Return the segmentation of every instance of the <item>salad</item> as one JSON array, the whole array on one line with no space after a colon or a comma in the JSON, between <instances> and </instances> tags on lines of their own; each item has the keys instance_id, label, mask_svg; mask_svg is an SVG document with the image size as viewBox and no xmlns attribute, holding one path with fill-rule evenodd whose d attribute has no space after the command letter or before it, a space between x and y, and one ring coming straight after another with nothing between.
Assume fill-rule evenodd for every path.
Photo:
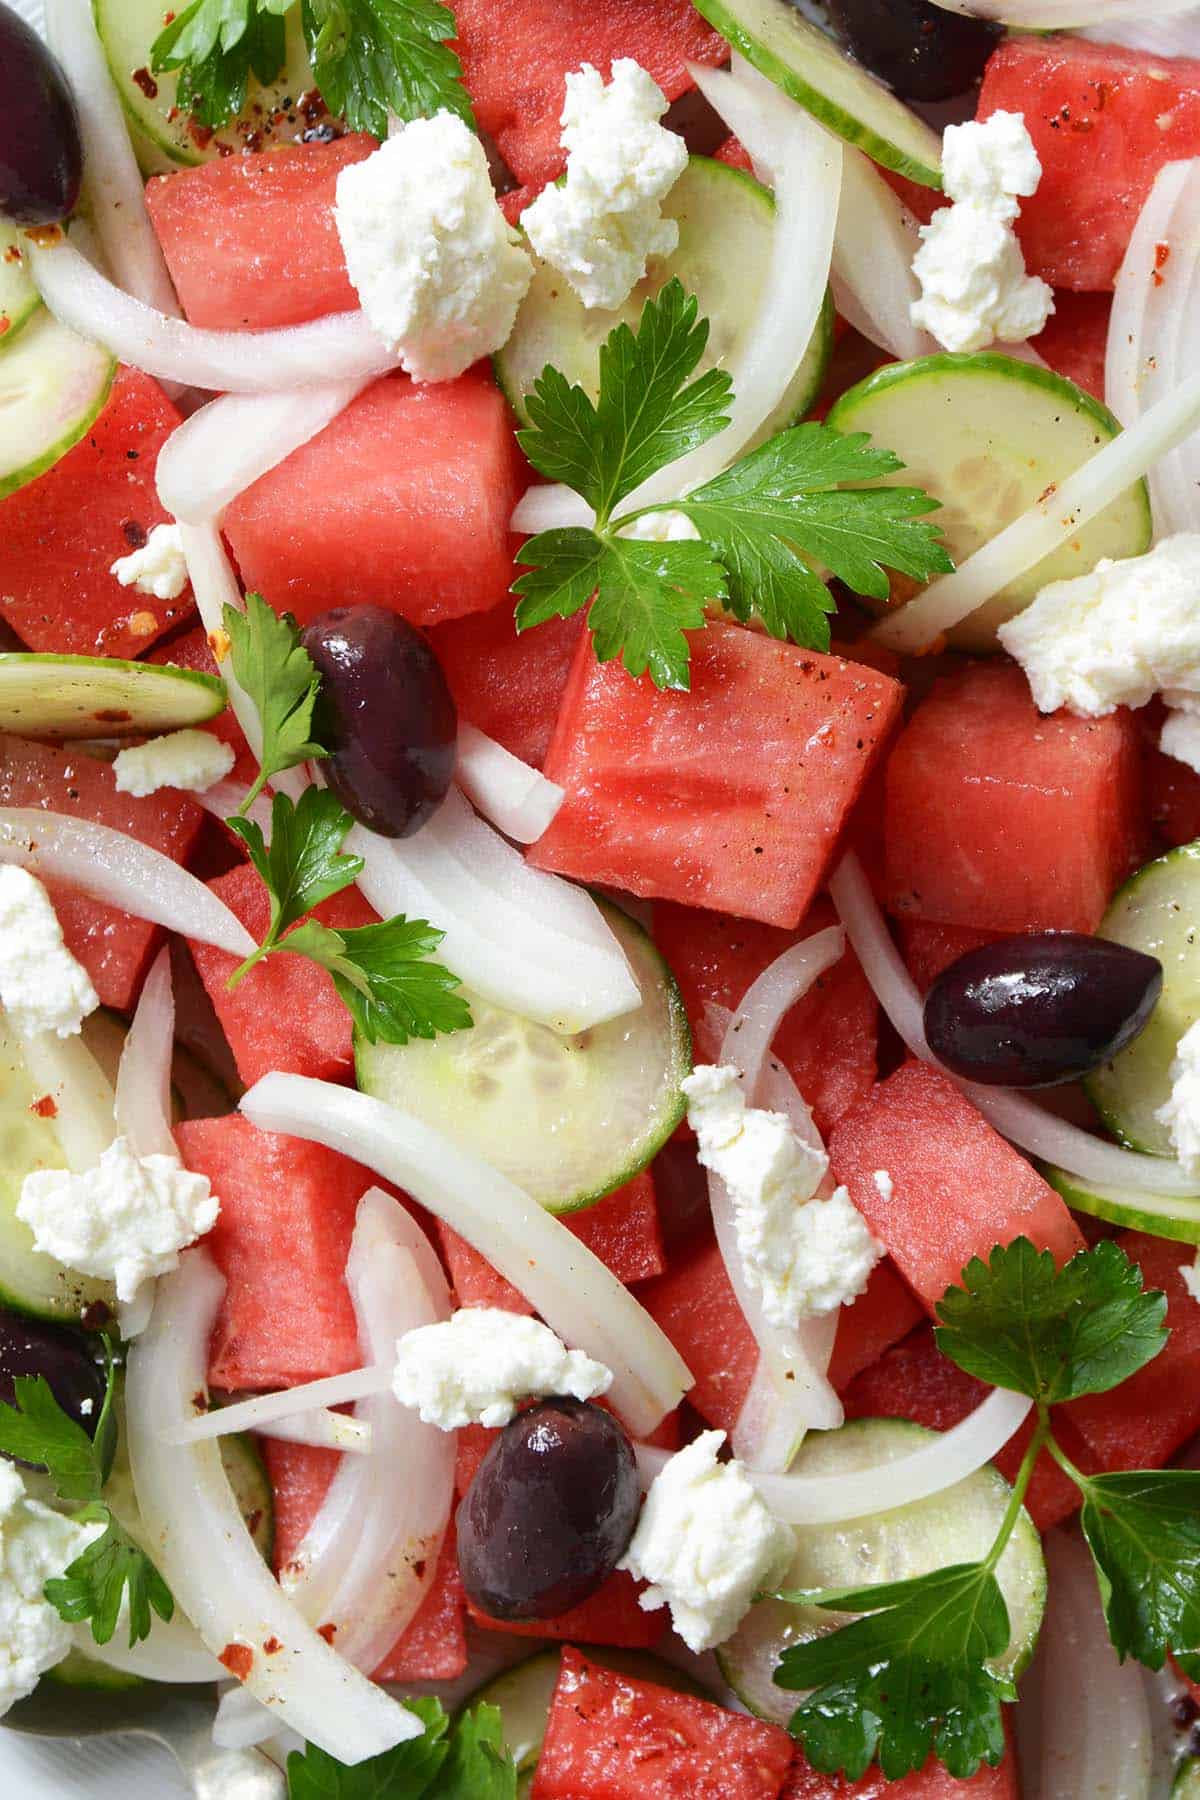
<instances>
[{"instance_id":1,"label":"salad","mask_svg":"<svg viewBox=\"0 0 1200 1800\"><path fill-rule=\"evenodd\" d=\"M827 10L778 0L301 0L47 0L44 38L0 1L0 1715L16 1729L47 1696L206 1684L215 1744L272 1760L291 1800L881 1800L1186 1800L1200 1789L1200 378L1200 15L1188 0L831 0Z\"/></svg>"}]
</instances>

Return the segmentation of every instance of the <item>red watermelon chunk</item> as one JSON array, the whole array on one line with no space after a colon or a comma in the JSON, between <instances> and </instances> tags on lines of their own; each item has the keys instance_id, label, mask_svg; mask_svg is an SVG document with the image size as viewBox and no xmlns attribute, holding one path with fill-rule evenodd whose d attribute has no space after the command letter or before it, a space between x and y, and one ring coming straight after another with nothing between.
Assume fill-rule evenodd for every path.
<instances>
[{"instance_id":1,"label":"red watermelon chunk","mask_svg":"<svg viewBox=\"0 0 1200 1800\"><path fill-rule=\"evenodd\" d=\"M1075 293L1062 288L1055 294L1055 309L1043 331L1030 342L1053 370L1069 379L1103 403L1105 399L1105 372L1108 329L1112 303L1110 295L1101 293Z\"/></svg>"},{"instance_id":2,"label":"red watermelon chunk","mask_svg":"<svg viewBox=\"0 0 1200 1800\"><path fill-rule=\"evenodd\" d=\"M692 636L691 692L663 691L630 676L618 662L599 663L586 636L580 643L544 770L568 795L554 821L529 854L534 864L583 880L794 929L812 902L859 791L901 708L901 685L869 669L785 643L738 625L714 622Z\"/></svg>"},{"instance_id":3,"label":"red watermelon chunk","mask_svg":"<svg viewBox=\"0 0 1200 1800\"><path fill-rule=\"evenodd\" d=\"M691 1026L696 1063L717 1062L725 1027L708 1010L713 1005L730 1012L737 1008L754 979L789 945L837 922L830 903L819 899L794 933L717 913L661 902L654 909L654 938L680 984ZM876 1077L878 1005L853 951L848 947L840 961L818 979L808 994L789 1012L774 1041L774 1049L812 1110L818 1129L824 1137L847 1109L870 1093Z\"/></svg>"},{"instance_id":4,"label":"red watermelon chunk","mask_svg":"<svg viewBox=\"0 0 1200 1800\"><path fill-rule=\"evenodd\" d=\"M57 748L18 738L0 738L0 806L36 807L92 821L129 834L177 863L185 864L197 840L205 815L190 796L169 789L141 799L116 792L111 766L80 751ZM67 946L88 971L102 1003L121 1011L131 1010L150 959L162 937L160 928L60 882L47 882Z\"/></svg>"},{"instance_id":5,"label":"red watermelon chunk","mask_svg":"<svg viewBox=\"0 0 1200 1800\"><path fill-rule=\"evenodd\" d=\"M778 1800L794 1756L795 1744L784 1729L591 1663L570 1647L565 1651L530 1800Z\"/></svg>"},{"instance_id":6,"label":"red watermelon chunk","mask_svg":"<svg viewBox=\"0 0 1200 1800\"><path fill-rule=\"evenodd\" d=\"M1007 37L989 60L979 99L978 116L983 119L1000 109L1023 114L1042 163L1043 174L1036 195L1022 201L1018 230L1029 270L1057 287L1085 290L1111 289L1141 208L1160 169L1167 163L1200 155L1200 61L1186 58L1166 59L1070 36Z\"/></svg>"},{"instance_id":7,"label":"red watermelon chunk","mask_svg":"<svg viewBox=\"0 0 1200 1800\"><path fill-rule=\"evenodd\" d=\"M515 628L511 598L488 610L433 626L428 636L443 669L461 717L503 744L511 753L538 768L543 766L572 661L583 629L583 618L554 619L518 635Z\"/></svg>"},{"instance_id":8,"label":"red watermelon chunk","mask_svg":"<svg viewBox=\"0 0 1200 1800\"><path fill-rule=\"evenodd\" d=\"M931 1311L973 1256L987 1257L993 1247L1023 1235L1065 1262L1084 1242L1064 1202L1021 1155L1004 1141L946 1074L911 1058L840 1122L829 1143L833 1169L911 1287ZM874 1179L876 1171L887 1171L894 1191L885 1199Z\"/></svg>"},{"instance_id":9,"label":"red watermelon chunk","mask_svg":"<svg viewBox=\"0 0 1200 1800\"><path fill-rule=\"evenodd\" d=\"M924 1769L889 1782L876 1767L856 1783L841 1776L826 1776L814 1771L801 1750L797 1750L795 1763L780 1800L1020 1800L1019 1770L1015 1755L1009 1754L997 1769L983 1765L974 1777L964 1781L952 1777L936 1759L931 1759Z\"/></svg>"},{"instance_id":10,"label":"red watermelon chunk","mask_svg":"<svg viewBox=\"0 0 1200 1800\"><path fill-rule=\"evenodd\" d=\"M885 838L887 901L894 913L942 923L1003 932L1044 929L1095 931L1115 887L1142 858L1146 830L1141 753L1136 725L1127 710L1098 720L1038 713L1019 668L978 664L937 683L900 737L887 765Z\"/></svg>"},{"instance_id":11,"label":"red watermelon chunk","mask_svg":"<svg viewBox=\"0 0 1200 1800\"><path fill-rule=\"evenodd\" d=\"M624 1571L611 1575L594 1594L569 1611L551 1618L520 1621L501 1621L491 1618L467 1601L468 1616L478 1625L490 1631L514 1636L603 1645L627 1649L652 1649L660 1642L669 1622L665 1607L645 1612L638 1603L639 1585Z\"/></svg>"},{"instance_id":12,"label":"red watermelon chunk","mask_svg":"<svg viewBox=\"0 0 1200 1800\"><path fill-rule=\"evenodd\" d=\"M372 602L390 607L420 626L497 606L504 600L514 574L509 519L522 487L523 468L507 406L486 369L477 369L452 382L418 385L398 374L374 382L326 428L242 493L225 513L224 526L247 589L259 590L277 610L292 610L303 624L330 607Z\"/></svg>"},{"instance_id":13,"label":"red watermelon chunk","mask_svg":"<svg viewBox=\"0 0 1200 1800\"><path fill-rule=\"evenodd\" d=\"M31 651L136 658L164 631L193 612L190 589L175 600L162 601L133 587L123 587L110 572L112 563L143 544L154 525L168 520L155 491L155 469L159 449L180 421L180 414L155 381L136 370L121 368L104 407L86 436L40 478L0 501L0 614Z\"/></svg>"},{"instance_id":14,"label":"red watermelon chunk","mask_svg":"<svg viewBox=\"0 0 1200 1800\"><path fill-rule=\"evenodd\" d=\"M918 988L924 993L939 974L962 955L995 941L997 934L962 926L944 925L919 919L903 918L899 923L899 939L905 962Z\"/></svg>"},{"instance_id":15,"label":"red watermelon chunk","mask_svg":"<svg viewBox=\"0 0 1200 1800\"><path fill-rule=\"evenodd\" d=\"M357 132L330 143L300 144L213 160L192 168L153 177L146 185L147 206L186 317L193 325L222 330L286 327L358 306L358 297L349 280L334 217L337 176L343 168L366 158L378 146L373 138Z\"/></svg>"},{"instance_id":16,"label":"red watermelon chunk","mask_svg":"<svg viewBox=\"0 0 1200 1800\"><path fill-rule=\"evenodd\" d=\"M206 1241L227 1283L210 1350L209 1383L223 1390L279 1388L347 1371L361 1365L356 1322L343 1277L359 1198L375 1180L368 1170L325 1148L293 1137L260 1131L238 1114L222 1118L182 1122L176 1132L185 1166L207 1175L222 1204L218 1221Z\"/></svg>"}]
</instances>

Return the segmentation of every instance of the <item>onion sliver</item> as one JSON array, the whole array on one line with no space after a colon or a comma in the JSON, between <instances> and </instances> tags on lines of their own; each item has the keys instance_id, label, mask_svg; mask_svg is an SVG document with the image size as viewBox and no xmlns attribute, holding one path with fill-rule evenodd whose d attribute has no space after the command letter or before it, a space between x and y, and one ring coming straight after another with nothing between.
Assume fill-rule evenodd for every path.
<instances>
[{"instance_id":1,"label":"onion sliver","mask_svg":"<svg viewBox=\"0 0 1200 1800\"><path fill-rule=\"evenodd\" d=\"M315 1408L293 1418L275 1421L260 1428L263 1435L280 1440L355 1454L370 1454L373 1447L373 1434L370 1426L355 1417L325 1408Z\"/></svg>"},{"instance_id":2,"label":"onion sliver","mask_svg":"<svg viewBox=\"0 0 1200 1800\"><path fill-rule=\"evenodd\" d=\"M70 1171L80 1174L94 1168L116 1134L113 1086L81 1036L61 1038L51 1031L24 1039L21 1048L26 1068L40 1094L51 1096L55 1103L55 1131Z\"/></svg>"},{"instance_id":3,"label":"onion sliver","mask_svg":"<svg viewBox=\"0 0 1200 1800\"><path fill-rule=\"evenodd\" d=\"M1099 27L1133 21L1146 16L1145 0L934 0L934 4L947 11L991 20L1024 30L1060 30L1078 27ZM1196 0L1152 0L1155 17L1164 18L1192 10Z\"/></svg>"},{"instance_id":4,"label":"onion sliver","mask_svg":"<svg viewBox=\"0 0 1200 1800\"><path fill-rule=\"evenodd\" d=\"M271 1436L278 1422L304 1419L319 1409L334 1407L392 1391L393 1365L391 1361L256 1396L216 1408L173 1419L164 1429L165 1440L174 1444L197 1444L248 1430Z\"/></svg>"},{"instance_id":5,"label":"onion sliver","mask_svg":"<svg viewBox=\"0 0 1200 1800\"><path fill-rule=\"evenodd\" d=\"M241 959L251 954L256 944L234 914L207 886L169 858L127 834L92 821L34 808L0 808L0 861L21 865L42 879L64 881L139 918L227 951Z\"/></svg>"},{"instance_id":6,"label":"onion sliver","mask_svg":"<svg viewBox=\"0 0 1200 1800\"><path fill-rule=\"evenodd\" d=\"M580 1348L613 1370L612 1404L636 1435L649 1435L693 1383L685 1362L631 1292L559 1221L493 1168L412 1116L365 1095L317 1080L275 1072L263 1078L242 1098L241 1111L257 1126L321 1143L369 1167L459 1233L528 1299L546 1323L571 1345Z\"/></svg>"},{"instance_id":7,"label":"onion sliver","mask_svg":"<svg viewBox=\"0 0 1200 1800\"><path fill-rule=\"evenodd\" d=\"M178 1154L171 1126L171 1084L175 1012L169 951L161 950L148 973L124 1044L118 1068L115 1100L117 1125L137 1157Z\"/></svg>"},{"instance_id":8,"label":"onion sliver","mask_svg":"<svg viewBox=\"0 0 1200 1800\"><path fill-rule=\"evenodd\" d=\"M227 605L238 611L244 610L241 590L218 530L211 524L196 526L183 524L180 528L182 546L196 605L211 645L225 638L224 610ZM256 706L235 676L230 656L218 658L229 704L255 758L261 761L262 743L261 725Z\"/></svg>"},{"instance_id":9,"label":"onion sliver","mask_svg":"<svg viewBox=\"0 0 1200 1800\"><path fill-rule=\"evenodd\" d=\"M534 843L546 830L565 799L565 790L472 725L462 723L458 730L456 774L457 783L479 813L507 837L521 843Z\"/></svg>"},{"instance_id":10,"label":"onion sliver","mask_svg":"<svg viewBox=\"0 0 1200 1800\"><path fill-rule=\"evenodd\" d=\"M121 1672L160 1682L188 1684L228 1679L227 1673L206 1648L178 1604L170 1621L154 1618L150 1637L130 1645L127 1631L120 1621L114 1636L105 1644L95 1643L89 1626L79 1626L74 1634L76 1648L90 1660Z\"/></svg>"},{"instance_id":11,"label":"onion sliver","mask_svg":"<svg viewBox=\"0 0 1200 1800\"><path fill-rule=\"evenodd\" d=\"M727 1024L721 1049L721 1060L740 1068L747 1094L758 1098L759 1081L770 1046L784 1018L817 978L841 959L845 948L845 933L840 926L831 926L792 946L767 966L752 984Z\"/></svg>"},{"instance_id":12,"label":"onion sliver","mask_svg":"<svg viewBox=\"0 0 1200 1800\"><path fill-rule=\"evenodd\" d=\"M911 360L937 350L935 339L912 322L911 304L920 298L921 288L911 265L920 245L919 225L865 154L847 146L843 148L842 181L833 254L831 283L838 312L870 341L900 360Z\"/></svg>"},{"instance_id":13,"label":"onion sliver","mask_svg":"<svg viewBox=\"0 0 1200 1800\"><path fill-rule=\"evenodd\" d=\"M365 380L393 368L397 360L375 334L361 311L348 311L300 325L264 331L215 331L192 326L128 295L97 271L72 244L62 241L47 245L28 244L32 274L48 308L61 322L108 349L122 361L157 378L222 392L263 394L354 379Z\"/></svg>"},{"instance_id":14,"label":"onion sliver","mask_svg":"<svg viewBox=\"0 0 1200 1800\"><path fill-rule=\"evenodd\" d=\"M224 781L192 796L200 806L214 817L224 822L239 812L249 791L248 785L232 781ZM270 798L261 793L251 804L246 815L263 831L265 842L270 845L272 826L272 810Z\"/></svg>"},{"instance_id":15,"label":"onion sliver","mask_svg":"<svg viewBox=\"0 0 1200 1800\"><path fill-rule=\"evenodd\" d=\"M130 1351L126 1384L127 1435L137 1500L156 1561L176 1599L206 1645L283 1724L350 1766L423 1732L420 1720L385 1694L326 1643L279 1588L249 1535L215 1444L173 1445L165 1441L163 1429L189 1415L194 1394L205 1389L209 1337L224 1290L224 1281L204 1250L191 1250L178 1269L159 1282L152 1322ZM262 1647L273 1639L279 1650L267 1656Z\"/></svg>"},{"instance_id":16,"label":"onion sliver","mask_svg":"<svg viewBox=\"0 0 1200 1800\"><path fill-rule=\"evenodd\" d=\"M207 403L179 425L159 450L155 473L158 496L165 509L181 522L195 526L216 522L229 504L256 481L325 428L361 391L366 379L354 377L341 382L269 394L226 394Z\"/></svg>"},{"instance_id":17,"label":"onion sliver","mask_svg":"<svg viewBox=\"0 0 1200 1800\"><path fill-rule=\"evenodd\" d=\"M1078 34L1106 44L1115 44L1166 58L1200 58L1200 9L1193 0L1188 0L1188 10L1161 18L1147 17L1142 9L1125 19L1097 27L1086 28Z\"/></svg>"}]
</instances>

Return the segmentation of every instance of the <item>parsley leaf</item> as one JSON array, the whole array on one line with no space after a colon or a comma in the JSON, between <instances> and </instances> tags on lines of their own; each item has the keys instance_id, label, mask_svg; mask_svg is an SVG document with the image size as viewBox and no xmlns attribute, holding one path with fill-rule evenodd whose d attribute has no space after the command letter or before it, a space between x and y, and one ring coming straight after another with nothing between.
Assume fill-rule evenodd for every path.
<instances>
[{"instance_id":1,"label":"parsley leaf","mask_svg":"<svg viewBox=\"0 0 1200 1800\"><path fill-rule=\"evenodd\" d=\"M450 1741L449 1751L437 1791L437 1800L515 1800L517 1791L515 1766L504 1741L503 1720L500 1709L483 1702L462 1716Z\"/></svg>"},{"instance_id":2,"label":"parsley leaf","mask_svg":"<svg viewBox=\"0 0 1200 1800\"><path fill-rule=\"evenodd\" d=\"M228 122L244 109L251 74L264 84L272 81L284 66L286 53L283 15L293 0L194 0L159 33L151 48L150 67L156 72L178 70L177 101L203 125L216 128Z\"/></svg>"},{"instance_id":3,"label":"parsley leaf","mask_svg":"<svg viewBox=\"0 0 1200 1800\"><path fill-rule=\"evenodd\" d=\"M230 641L233 674L254 703L259 716L262 738L259 774L240 809L243 815L266 784L277 774L305 762L325 757L329 752L313 739L313 714L320 688L320 676L301 640L300 629L291 613L278 614L255 592L245 595L245 613L227 603L222 618Z\"/></svg>"},{"instance_id":4,"label":"parsley leaf","mask_svg":"<svg viewBox=\"0 0 1200 1800\"><path fill-rule=\"evenodd\" d=\"M1037 1251L1027 1238L1019 1238L1006 1247L996 1246L987 1263L975 1257L962 1273L962 1287L950 1288L936 1308L941 1325L936 1334L939 1349L972 1376L1050 1404L1112 1389L1153 1359L1165 1345L1166 1298L1160 1291L1143 1292L1141 1272L1113 1240L1104 1240L1058 1269L1049 1251Z\"/></svg>"},{"instance_id":5,"label":"parsley leaf","mask_svg":"<svg viewBox=\"0 0 1200 1800\"><path fill-rule=\"evenodd\" d=\"M350 885L363 870L362 858L340 853L351 822L349 816L331 791L310 785L295 804L285 793L273 796L271 844L267 847L261 828L252 820L236 816L228 821L229 828L244 841L252 863L267 888L272 908L267 939L244 969L275 947L283 931L325 900Z\"/></svg>"},{"instance_id":6,"label":"parsley leaf","mask_svg":"<svg viewBox=\"0 0 1200 1800\"><path fill-rule=\"evenodd\" d=\"M425 1734L349 1768L312 1745L289 1756L287 1766L289 1800L469 1800L516 1800L516 1769L504 1745L499 1711L485 1704L460 1715L452 1724L437 1699L417 1698L404 1703L425 1722Z\"/></svg>"},{"instance_id":7,"label":"parsley leaf","mask_svg":"<svg viewBox=\"0 0 1200 1800\"><path fill-rule=\"evenodd\" d=\"M461 64L447 43L457 35L453 12L437 0L303 0L302 13L305 37L320 93L333 113L344 116L353 129L386 137L390 112L407 121L448 109L474 125L469 96L461 81Z\"/></svg>"},{"instance_id":8,"label":"parsley leaf","mask_svg":"<svg viewBox=\"0 0 1200 1800\"><path fill-rule=\"evenodd\" d=\"M76 1515L80 1523L102 1523L107 1528L75 1558L60 1577L46 1581L44 1592L64 1620L73 1623L90 1620L93 1640L100 1645L109 1642L115 1632L123 1599L128 1592L130 1645L149 1636L152 1624L151 1609L166 1621L171 1618L174 1608L173 1596L153 1563L103 1503L93 1503Z\"/></svg>"},{"instance_id":9,"label":"parsley leaf","mask_svg":"<svg viewBox=\"0 0 1200 1800\"><path fill-rule=\"evenodd\" d=\"M1079 1480L1085 1497L1081 1523L1097 1568L1109 1636L1123 1661L1129 1655L1152 1670L1160 1669L1169 1648L1189 1676L1200 1679L1200 1473L1191 1469L1103 1474Z\"/></svg>"}]
</instances>

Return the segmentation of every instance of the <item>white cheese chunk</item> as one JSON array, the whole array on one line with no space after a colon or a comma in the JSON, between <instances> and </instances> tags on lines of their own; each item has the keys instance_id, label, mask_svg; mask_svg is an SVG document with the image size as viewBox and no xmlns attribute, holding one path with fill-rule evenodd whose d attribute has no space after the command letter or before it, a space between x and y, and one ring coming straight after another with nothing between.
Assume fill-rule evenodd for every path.
<instances>
[{"instance_id":1,"label":"white cheese chunk","mask_svg":"<svg viewBox=\"0 0 1200 1800\"><path fill-rule=\"evenodd\" d=\"M1175 1152L1189 1175L1200 1176L1200 1020L1179 1039L1171 1069L1172 1089L1170 1097L1156 1112L1156 1118L1167 1127Z\"/></svg>"},{"instance_id":2,"label":"white cheese chunk","mask_svg":"<svg viewBox=\"0 0 1200 1800\"><path fill-rule=\"evenodd\" d=\"M337 179L335 218L349 274L369 322L414 379L424 382L450 380L507 341L534 267L496 202L483 145L459 117L446 111L407 123L365 160L342 170Z\"/></svg>"},{"instance_id":3,"label":"white cheese chunk","mask_svg":"<svg viewBox=\"0 0 1200 1800\"><path fill-rule=\"evenodd\" d=\"M1164 754L1182 762L1200 774L1200 713L1191 709L1169 708L1160 733L1159 745Z\"/></svg>"},{"instance_id":4,"label":"white cheese chunk","mask_svg":"<svg viewBox=\"0 0 1200 1800\"><path fill-rule=\"evenodd\" d=\"M45 888L30 872L12 863L0 865L0 1001L11 1025L22 1038L48 1031L65 1038L79 1032L84 1018L99 1006L99 999L87 972L66 947L59 922Z\"/></svg>"},{"instance_id":5,"label":"white cheese chunk","mask_svg":"<svg viewBox=\"0 0 1200 1800\"><path fill-rule=\"evenodd\" d=\"M533 1318L492 1308L463 1308L449 1320L410 1331L398 1343L392 1390L401 1404L418 1410L423 1421L449 1431L474 1423L501 1428L515 1416L521 1399L566 1394L584 1402L605 1393L612 1384L612 1371L577 1350L569 1350L549 1328Z\"/></svg>"},{"instance_id":6,"label":"white cheese chunk","mask_svg":"<svg viewBox=\"0 0 1200 1800\"><path fill-rule=\"evenodd\" d=\"M0 1461L0 1715L33 1690L41 1674L61 1661L72 1648L73 1629L44 1597L45 1581L60 1577L68 1565L103 1531L103 1525L79 1525L27 1495L21 1472L11 1465Z\"/></svg>"},{"instance_id":7,"label":"white cheese chunk","mask_svg":"<svg viewBox=\"0 0 1200 1800\"><path fill-rule=\"evenodd\" d=\"M659 124L669 105L661 89L635 60L624 58L614 61L609 85L590 63L567 76L561 142L569 152L565 180L548 186L523 214L521 224L538 256L565 276L587 308L619 308L645 273L649 256L669 256L678 245L678 223L662 217L661 204L688 163L685 141Z\"/></svg>"},{"instance_id":8,"label":"white cheese chunk","mask_svg":"<svg viewBox=\"0 0 1200 1800\"><path fill-rule=\"evenodd\" d=\"M113 764L116 790L137 797L147 797L164 787L202 793L230 774L236 759L233 747L209 732L189 728L172 732L119 752Z\"/></svg>"},{"instance_id":9,"label":"white cheese chunk","mask_svg":"<svg viewBox=\"0 0 1200 1800\"><path fill-rule=\"evenodd\" d=\"M1190 1296L1195 1302L1200 1303L1200 1250L1198 1250L1196 1259L1191 1263L1180 1265L1179 1272Z\"/></svg>"},{"instance_id":10,"label":"white cheese chunk","mask_svg":"<svg viewBox=\"0 0 1200 1800\"><path fill-rule=\"evenodd\" d=\"M187 585L189 577L182 545L180 527L175 522L154 525L144 545L111 564L110 572L122 586L133 586L139 591L163 600L178 599Z\"/></svg>"},{"instance_id":11,"label":"white cheese chunk","mask_svg":"<svg viewBox=\"0 0 1200 1800\"><path fill-rule=\"evenodd\" d=\"M738 1628L758 1593L783 1580L795 1549L792 1531L773 1517L738 1461L722 1463L716 1459L725 1437L721 1431L707 1431L670 1459L651 1485L633 1539L619 1567L651 1584L640 1597L640 1607L649 1611L668 1604L674 1629L693 1652L699 1654L725 1641Z\"/></svg>"}]
</instances>

